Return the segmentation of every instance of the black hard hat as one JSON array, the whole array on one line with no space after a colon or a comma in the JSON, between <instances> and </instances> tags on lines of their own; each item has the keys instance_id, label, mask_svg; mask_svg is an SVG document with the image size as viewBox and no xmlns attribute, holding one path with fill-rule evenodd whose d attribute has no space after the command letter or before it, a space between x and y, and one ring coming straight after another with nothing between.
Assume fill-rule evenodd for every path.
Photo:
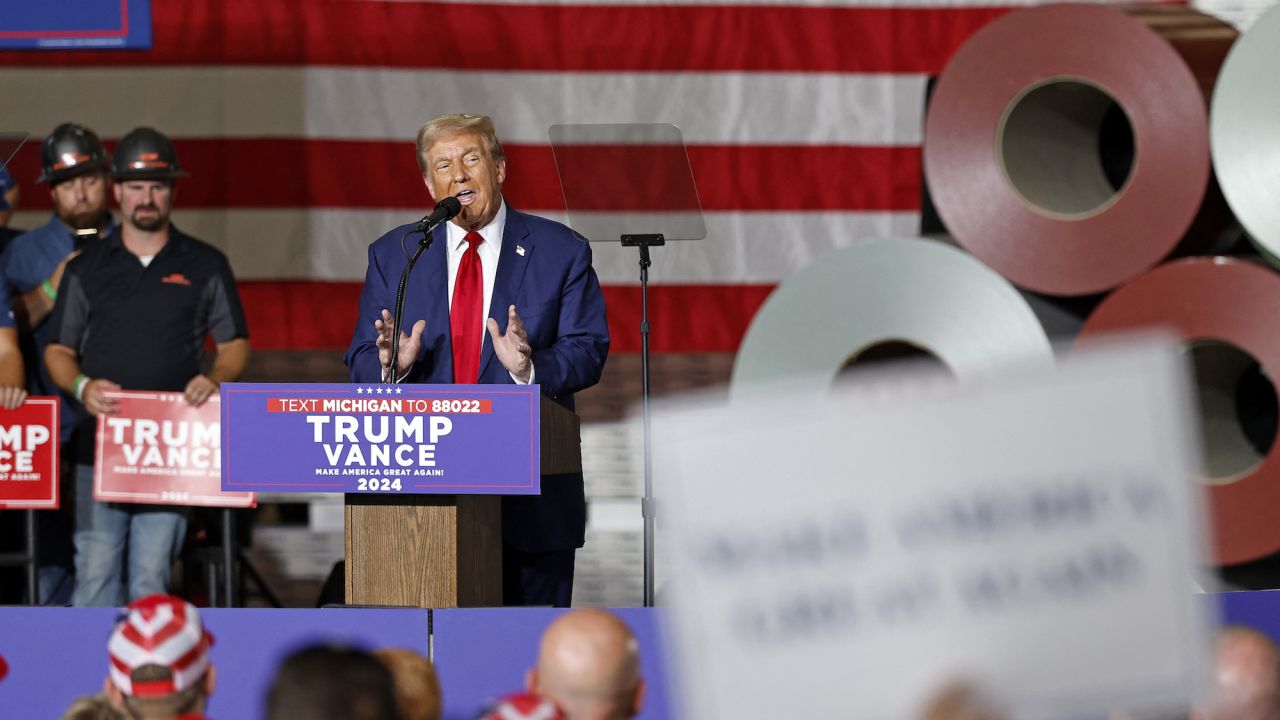
<instances>
[{"instance_id":1,"label":"black hard hat","mask_svg":"<svg viewBox=\"0 0 1280 720\"><path fill-rule=\"evenodd\" d=\"M97 135L91 130L81 125L73 123L63 123L56 128L43 141L41 151L42 171L36 182L55 184L85 174L103 169L108 165L107 155Z\"/></svg>"},{"instance_id":2,"label":"black hard hat","mask_svg":"<svg viewBox=\"0 0 1280 720\"><path fill-rule=\"evenodd\" d=\"M142 127L133 130L120 140L115 149L112 165L112 177L118 180L169 180L187 176L178 163L175 150L169 138L152 128Z\"/></svg>"}]
</instances>

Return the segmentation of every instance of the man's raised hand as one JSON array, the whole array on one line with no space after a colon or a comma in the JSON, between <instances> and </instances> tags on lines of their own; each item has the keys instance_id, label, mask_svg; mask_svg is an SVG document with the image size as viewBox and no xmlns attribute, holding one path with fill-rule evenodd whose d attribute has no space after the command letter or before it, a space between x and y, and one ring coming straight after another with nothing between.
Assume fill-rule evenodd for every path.
<instances>
[{"instance_id":1,"label":"man's raised hand","mask_svg":"<svg viewBox=\"0 0 1280 720\"><path fill-rule=\"evenodd\" d=\"M506 334L500 334L497 321L492 318L488 319L486 325L492 340L495 353L502 364L509 372L522 382L528 383L532 370L532 351L522 320L516 311L515 305L510 305L508 312L508 322Z\"/></svg>"},{"instance_id":2,"label":"man's raised hand","mask_svg":"<svg viewBox=\"0 0 1280 720\"><path fill-rule=\"evenodd\" d=\"M421 345L421 338L426 326L426 320L418 320L411 329L411 334L406 334L401 331L399 350L399 360L394 374L397 379L410 368L417 358ZM376 319L374 324L378 334L375 344L378 349L379 361L385 372L391 365L391 348L394 329L396 325L394 318L390 312L384 308L380 319Z\"/></svg>"}]
</instances>

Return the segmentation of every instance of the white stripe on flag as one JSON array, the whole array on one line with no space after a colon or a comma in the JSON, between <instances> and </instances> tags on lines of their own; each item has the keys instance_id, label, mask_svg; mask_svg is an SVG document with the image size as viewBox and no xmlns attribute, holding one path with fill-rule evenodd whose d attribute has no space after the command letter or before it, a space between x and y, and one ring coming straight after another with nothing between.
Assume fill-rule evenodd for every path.
<instances>
[{"instance_id":1,"label":"white stripe on flag","mask_svg":"<svg viewBox=\"0 0 1280 720\"><path fill-rule=\"evenodd\" d=\"M577 73L436 71L357 68L198 67L69 69L21 68L0 70L0 83L8 96L24 99L6 108L3 130L24 130L40 136L68 118L67 98L73 98L89 124L103 137L119 137L140 124L153 126L173 137L296 137L412 141L421 122L442 114L464 111L492 115L504 142L546 145L550 124L668 122L681 126L686 142L706 144L774 144L919 145L922 137L924 76L905 74L766 73Z\"/></svg>"}]
</instances>

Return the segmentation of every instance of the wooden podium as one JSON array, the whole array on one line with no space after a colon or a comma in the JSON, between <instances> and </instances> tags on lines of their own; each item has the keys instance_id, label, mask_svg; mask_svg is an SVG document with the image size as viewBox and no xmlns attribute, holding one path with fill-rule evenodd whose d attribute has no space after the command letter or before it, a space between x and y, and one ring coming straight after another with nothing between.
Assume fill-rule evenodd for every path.
<instances>
[{"instance_id":1,"label":"wooden podium","mask_svg":"<svg viewBox=\"0 0 1280 720\"><path fill-rule=\"evenodd\" d=\"M501 496L491 495L401 495L347 494L345 512L346 604L437 608L502 606ZM542 475L581 472L580 423L576 415L540 394L540 469ZM502 438L494 438L494 452L502 451Z\"/></svg>"}]
</instances>

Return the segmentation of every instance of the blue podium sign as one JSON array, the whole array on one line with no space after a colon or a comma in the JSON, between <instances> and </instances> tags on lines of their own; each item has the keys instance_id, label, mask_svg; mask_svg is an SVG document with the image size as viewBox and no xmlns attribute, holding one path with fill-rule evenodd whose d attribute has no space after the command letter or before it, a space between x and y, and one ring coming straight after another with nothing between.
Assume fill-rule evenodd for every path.
<instances>
[{"instance_id":1,"label":"blue podium sign","mask_svg":"<svg viewBox=\"0 0 1280 720\"><path fill-rule=\"evenodd\" d=\"M151 0L15 0L4 4L0 17L0 49L121 49L149 49L152 45Z\"/></svg>"},{"instance_id":2,"label":"blue podium sign","mask_svg":"<svg viewBox=\"0 0 1280 720\"><path fill-rule=\"evenodd\" d=\"M540 490L538 386L494 385L386 385L226 383L221 388L222 422L222 488L229 491L409 494L538 494Z\"/></svg>"}]
</instances>

